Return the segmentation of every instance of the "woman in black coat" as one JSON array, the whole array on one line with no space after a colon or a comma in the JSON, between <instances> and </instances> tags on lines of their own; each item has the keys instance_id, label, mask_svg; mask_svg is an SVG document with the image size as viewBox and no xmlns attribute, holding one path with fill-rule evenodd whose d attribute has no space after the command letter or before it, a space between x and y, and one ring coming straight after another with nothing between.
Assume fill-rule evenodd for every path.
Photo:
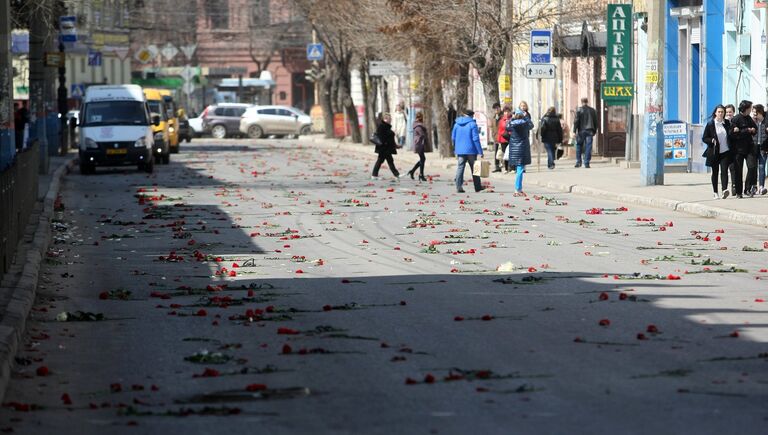
<instances>
[{"instance_id":1,"label":"woman in black coat","mask_svg":"<svg viewBox=\"0 0 768 435\"><path fill-rule=\"evenodd\" d=\"M557 145L561 143L563 139L563 129L556 111L555 107L550 107L540 122L540 133L541 139L545 147L547 154L548 169L555 169L555 156Z\"/></svg>"},{"instance_id":2,"label":"woman in black coat","mask_svg":"<svg viewBox=\"0 0 768 435\"><path fill-rule=\"evenodd\" d=\"M397 153L397 147L395 140L395 135L392 129L391 122L391 117L389 113L383 113L382 119L377 128L376 134L378 137L380 144L376 145L375 152L379 155L373 169L371 179L378 179L379 170L384 161L386 161L393 175L399 180L400 175L394 164L393 155Z\"/></svg>"},{"instance_id":3,"label":"woman in black coat","mask_svg":"<svg viewBox=\"0 0 768 435\"><path fill-rule=\"evenodd\" d=\"M725 119L725 107L722 105L717 105L713 111L712 118L706 125L703 133L702 140L708 147L702 156L706 158L706 166L712 167L712 174L711 179L715 200L721 197L724 199L729 196L728 183L728 168L732 161L732 152L729 147L728 138L728 132L730 128L730 124L729 120ZM718 195L718 175L720 179L722 191L721 195Z\"/></svg>"},{"instance_id":4,"label":"woman in black coat","mask_svg":"<svg viewBox=\"0 0 768 435\"><path fill-rule=\"evenodd\" d=\"M420 112L415 115L415 122L413 128L414 152L419 155L419 160L408 174L414 180L414 174L417 169L419 169L419 181L427 181L424 175L425 157L427 137L427 132L426 128L423 124L424 117L422 112Z\"/></svg>"}]
</instances>

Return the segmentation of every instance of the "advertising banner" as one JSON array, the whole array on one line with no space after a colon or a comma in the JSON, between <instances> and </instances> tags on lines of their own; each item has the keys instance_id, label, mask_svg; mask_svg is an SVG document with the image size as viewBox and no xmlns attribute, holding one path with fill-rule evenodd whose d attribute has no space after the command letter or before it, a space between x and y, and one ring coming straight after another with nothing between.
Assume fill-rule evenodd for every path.
<instances>
[{"instance_id":1,"label":"advertising banner","mask_svg":"<svg viewBox=\"0 0 768 435\"><path fill-rule=\"evenodd\" d=\"M688 134L687 123L678 121L669 121L664 123L663 127L664 141L664 159L665 165L687 165L688 161Z\"/></svg>"},{"instance_id":2,"label":"advertising banner","mask_svg":"<svg viewBox=\"0 0 768 435\"><path fill-rule=\"evenodd\" d=\"M632 5L626 4L608 4L607 11L606 82L601 96L607 105L625 105L630 103L633 95L632 72L632 35L633 31L632 16Z\"/></svg>"}]
</instances>

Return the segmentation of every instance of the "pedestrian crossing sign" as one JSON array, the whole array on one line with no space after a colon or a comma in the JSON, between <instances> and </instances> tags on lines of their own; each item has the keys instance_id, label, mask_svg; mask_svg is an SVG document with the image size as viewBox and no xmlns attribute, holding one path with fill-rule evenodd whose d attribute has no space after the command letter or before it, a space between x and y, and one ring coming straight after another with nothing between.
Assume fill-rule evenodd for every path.
<instances>
[{"instance_id":1,"label":"pedestrian crossing sign","mask_svg":"<svg viewBox=\"0 0 768 435\"><path fill-rule=\"evenodd\" d=\"M323 44L319 43L307 44L307 59L310 61L322 61L324 58L324 49Z\"/></svg>"}]
</instances>

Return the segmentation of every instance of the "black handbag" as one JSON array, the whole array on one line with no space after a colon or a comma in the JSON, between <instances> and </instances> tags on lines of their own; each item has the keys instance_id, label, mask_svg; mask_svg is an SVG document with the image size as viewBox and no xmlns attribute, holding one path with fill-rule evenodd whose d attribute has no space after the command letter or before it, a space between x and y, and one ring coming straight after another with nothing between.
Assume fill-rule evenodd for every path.
<instances>
[{"instance_id":1,"label":"black handbag","mask_svg":"<svg viewBox=\"0 0 768 435\"><path fill-rule=\"evenodd\" d=\"M370 138L369 141L375 145L377 146L381 146L382 144L382 142L378 135L375 133L373 133Z\"/></svg>"}]
</instances>

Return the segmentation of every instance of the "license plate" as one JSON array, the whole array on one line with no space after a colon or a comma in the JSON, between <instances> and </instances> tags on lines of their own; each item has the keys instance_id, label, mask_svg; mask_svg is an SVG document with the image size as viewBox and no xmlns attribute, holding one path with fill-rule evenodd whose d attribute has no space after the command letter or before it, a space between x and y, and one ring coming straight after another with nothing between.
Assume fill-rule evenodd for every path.
<instances>
[{"instance_id":1,"label":"license plate","mask_svg":"<svg viewBox=\"0 0 768 435\"><path fill-rule=\"evenodd\" d=\"M127 149L107 149L106 152L107 155L122 155L127 154Z\"/></svg>"}]
</instances>

